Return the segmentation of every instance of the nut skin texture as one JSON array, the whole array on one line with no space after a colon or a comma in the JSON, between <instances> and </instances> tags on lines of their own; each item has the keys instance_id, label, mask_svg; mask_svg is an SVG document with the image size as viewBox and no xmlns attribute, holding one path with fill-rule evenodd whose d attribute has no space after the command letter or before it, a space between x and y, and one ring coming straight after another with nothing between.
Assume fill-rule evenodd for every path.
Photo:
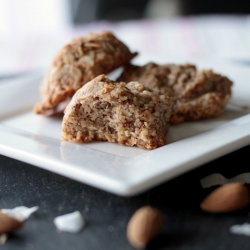
<instances>
[{"instance_id":1,"label":"nut skin texture","mask_svg":"<svg viewBox=\"0 0 250 250\"><path fill-rule=\"evenodd\" d=\"M21 228L22 226L23 228L24 223L17 220L11 217L6 214L0 212L0 235L5 233L9 233Z\"/></svg>"},{"instance_id":2,"label":"nut skin texture","mask_svg":"<svg viewBox=\"0 0 250 250\"><path fill-rule=\"evenodd\" d=\"M200 206L203 211L211 213L228 213L237 211L242 209L248 205L249 205L250 201L249 189L244 185L240 183L230 183L219 187L212 192L201 202Z\"/></svg>"},{"instance_id":3,"label":"nut skin texture","mask_svg":"<svg viewBox=\"0 0 250 250\"><path fill-rule=\"evenodd\" d=\"M149 206L143 206L135 212L128 223L127 228L127 238L130 243L134 248L139 249L145 249L149 242L155 238L159 233L162 227L163 223L163 216L161 212L156 209Z\"/></svg>"}]
</instances>

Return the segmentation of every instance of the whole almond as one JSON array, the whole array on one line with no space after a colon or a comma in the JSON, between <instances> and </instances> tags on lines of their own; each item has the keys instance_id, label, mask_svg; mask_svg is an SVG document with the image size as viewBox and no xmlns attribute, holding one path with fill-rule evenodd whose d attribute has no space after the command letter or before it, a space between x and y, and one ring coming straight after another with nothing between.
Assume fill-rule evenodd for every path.
<instances>
[{"instance_id":1,"label":"whole almond","mask_svg":"<svg viewBox=\"0 0 250 250\"><path fill-rule=\"evenodd\" d=\"M23 226L23 222L21 222L15 219L4 213L0 212L0 235L6 233L12 232L22 227Z\"/></svg>"},{"instance_id":2,"label":"whole almond","mask_svg":"<svg viewBox=\"0 0 250 250\"><path fill-rule=\"evenodd\" d=\"M127 238L131 245L136 248L139 249L144 249L152 239L154 239L159 233L161 229L163 222L163 216L161 212L156 209L151 207L152 206L144 206L137 210L131 218L127 226Z\"/></svg>"},{"instance_id":3,"label":"whole almond","mask_svg":"<svg viewBox=\"0 0 250 250\"><path fill-rule=\"evenodd\" d=\"M214 213L224 213L233 212L242 209L247 206L250 202L249 189L244 185L240 183L234 182L236 183L230 183L219 187L212 192L202 201L200 205L201 209L207 212Z\"/></svg>"}]
</instances>

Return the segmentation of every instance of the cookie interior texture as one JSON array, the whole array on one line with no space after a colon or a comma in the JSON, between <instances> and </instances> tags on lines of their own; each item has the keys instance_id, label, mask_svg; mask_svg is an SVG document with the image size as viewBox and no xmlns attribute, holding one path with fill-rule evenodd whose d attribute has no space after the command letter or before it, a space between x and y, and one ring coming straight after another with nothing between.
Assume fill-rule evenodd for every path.
<instances>
[{"instance_id":1,"label":"cookie interior texture","mask_svg":"<svg viewBox=\"0 0 250 250\"><path fill-rule=\"evenodd\" d=\"M34 113L48 116L60 112L62 112L76 91L89 81L101 74L107 74L132 60L138 53L136 52L132 53L126 45L116 37L115 37L113 33L108 31L104 31L99 33L91 33L85 37L76 38L70 43L64 46L54 58L40 86L40 91L42 100L34 106Z\"/></svg>"},{"instance_id":2,"label":"cookie interior texture","mask_svg":"<svg viewBox=\"0 0 250 250\"><path fill-rule=\"evenodd\" d=\"M77 91L68 105L65 110L62 126L62 139L67 141L80 142L103 141L116 142L122 145L133 146L135 145L143 149L154 149L158 147L166 145L167 141L167 133L169 129L169 120L173 104L173 99L162 94L158 91L149 89L143 85L136 81L127 83L123 82L115 82L110 80L103 74L90 81Z\"/></svg>"},{"instance_id":3,"label":"cookie interior texture","mask_svg":"<svg viewBox=\"0 0 250 250\"><path fill-rule=\"evenodd\" d=\"M143 66L128 64L124 67L124 70L118 78L117 81L123 81L127 82L132 81L138 81L149 88L161 91L164 95L174 97L175 101L172 114L171 113L170 123L175 124L186 121L199 120L215 117L222 113L231 96L231 91L232 81L226 77L214 72L213 70L198 70L194 65L190 64L176 65L178 64L165 64L161 65L151 62Z\"/></svg>"}]
</instances>

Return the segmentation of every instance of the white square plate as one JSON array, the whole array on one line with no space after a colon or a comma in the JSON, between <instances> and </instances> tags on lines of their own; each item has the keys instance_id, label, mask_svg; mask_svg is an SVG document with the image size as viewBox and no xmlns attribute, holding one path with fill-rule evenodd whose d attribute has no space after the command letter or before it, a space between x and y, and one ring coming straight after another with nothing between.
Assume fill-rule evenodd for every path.
<instances>
[{"instance_id":1,"label":"white square plate","mask_svg":"<svg viewBox=\"0 0 250 250\"><path fill-rule=\"evenodd\" d=\"M168 145L151 151L143 150L136 147L128 147L106 142L82 143L83 144L61 141L61 125L62 117L43 117L32 112L33 105L40 100L39 91L40 82L44 72L15 80L0 81L0 153L7 156L29 163L33 165L118 195L127 196L138 194L214 159L250 144L250 68L228 63L218 60L191 60L175 59L167 62L162 58L140 56L134 63L143 64L151 60L160 63L182 63L186 62L193 63L200 69L206 69L210 68L217 72L228 76L234 83L232 90L233 95L224 113L219 117L204 121L183 123L171 127L168 134Z\"/></svg>"}]
</instances>

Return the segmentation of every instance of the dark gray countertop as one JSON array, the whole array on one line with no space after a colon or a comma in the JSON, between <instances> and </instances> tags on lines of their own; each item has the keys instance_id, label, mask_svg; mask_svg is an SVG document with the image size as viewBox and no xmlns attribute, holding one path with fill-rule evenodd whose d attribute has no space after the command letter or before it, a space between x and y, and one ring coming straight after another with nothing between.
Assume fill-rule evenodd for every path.
<instances>
[{"instance_id":1,"label":"dark gray countertop","mask_svg":"<svg viewBox=\"0 0 250 250\"><path fill-rule=\"evenodd\" d=\"M231 178L238 174L249 171L249 163L250 145L241 149L222 157L146 192L132 197L123 197L108 193L28 164L0 155L0 208L13 208L17 206L39 206L39 210L33 214L25 223L24 227L12 234L4 245L0 245L1 249L18 250L22 249L33 250L81 249L94 250L133 250L126 238L126 226L133 213L141 206L150 205L162 211L164 215L164 226L160 235L147 248L157 250L164 249L203 250L250 249L250 238L246 236L233 234L228 231L232 225L250 222L249 207L235 213L219 215L205 213L200 209L199 205L203 198L216 187L203 189L200 184L200 179L211 173L220 173L226 177ZM77 211L81 212L86 222L86 226L80 233L74 234L57 231L53 221L56 216Z\"/></svg>"}]
</instances>

